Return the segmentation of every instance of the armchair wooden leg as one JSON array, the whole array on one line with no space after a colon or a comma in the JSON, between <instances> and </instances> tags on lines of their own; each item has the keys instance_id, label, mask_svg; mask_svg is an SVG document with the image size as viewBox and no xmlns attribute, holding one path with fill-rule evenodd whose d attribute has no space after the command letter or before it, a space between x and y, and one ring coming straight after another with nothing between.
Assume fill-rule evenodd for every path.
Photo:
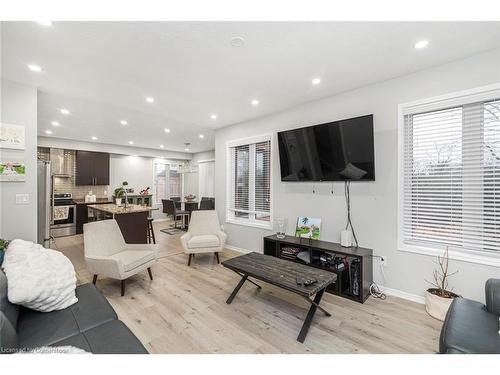
<instances>
[{"instance_id":1,"label":"armchair wooden leg","mask_svg":"<svg viewBox=\"0 0 500 375\"><path fill-rule=\"evenodd\" d=\"M217 262L218 265L220 262L219 256L218 252L215 252L215 255Z\"/></svg>"},{"instance_id":2,"label":"armchair wooden leg","mask_svg":"<svg viewBox=\"0 0 500 375\"><path fill-rule=\"evenodd\" d=\"M149 275L150 279L153 280L153 277L152 272L150 267L147 268Z\"/></svg>"},{"instance_id":3,"label":"armchair wooden leg","mask_svg":"<svg viewBox=\"0 0 500 375\"><path fill-rule=\"evenodd\" d=\"M193 254L189 254L188 261L188 268L190 266L191 262L191 261Z\"/></svg>"},{"instance_id":4,"label":"armchair wooden leg","mask_svg":"<svg viewBox=\"0 0 500 375\"><path fill-rule=\"evenodd\" d=\"M125 292L125 279L123 280L121 280L121 296L124 296Z\"/></svg>"},{"instance_id":5,"label":"armchair wooden leg","mask_svg":"<svg viewBox=\"0 0 500 375\"><path fill-rule=\"evenodd\" d=\"M93 280L92 282L95 286L97 279L98 275L96 274L93 275Z\"/></svg>"}]
</instances>

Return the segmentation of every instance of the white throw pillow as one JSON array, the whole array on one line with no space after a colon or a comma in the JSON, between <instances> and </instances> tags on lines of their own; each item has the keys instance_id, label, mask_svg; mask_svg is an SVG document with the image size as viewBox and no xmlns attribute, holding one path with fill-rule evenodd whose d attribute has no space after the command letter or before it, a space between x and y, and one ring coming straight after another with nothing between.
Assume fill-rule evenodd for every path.
<instances>
[{"instance_id":1,"label":"white throw pillow","mask_svg":"<svg viewBox=\"0 0 500 375\"><path fill-rule=\"evenodd\" d=\"M34 310L45 312L60 310L72 305L78 301L75 294L76 282L74 267L68 258L58 251L47 249L32 242L16 239L11 242L7 248L2 266L6 275L8 283L8 298L11 303L18 304Z\"/></svg>"}]
</instances>

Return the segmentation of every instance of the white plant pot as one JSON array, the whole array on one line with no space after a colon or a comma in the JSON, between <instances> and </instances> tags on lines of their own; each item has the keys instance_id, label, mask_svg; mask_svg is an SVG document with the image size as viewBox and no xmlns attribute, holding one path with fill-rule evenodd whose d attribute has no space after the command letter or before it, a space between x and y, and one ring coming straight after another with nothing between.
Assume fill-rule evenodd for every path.
<instances>
[{"instance_id":1,"label":"white plant pot","mask_svg":"<svg viewBox=\"0 0 500 375\"><path fill-rule=\"evenodd\" d=\"M425 298L425 302L426 310L428 314L435 318L441 320L439 321L444 321L445 317L450 306L454 298L444 298L431 293L428 291L426 291Z\"/></svg>"},{"instance_id":2,"label":"white plant pot","mask_svg":"<svg viewBox=\"0 0 500 375\"><path fill-rule=\"evenodd\" d=\"M121 206L122 202L122 198L115 198L115 203L117 206Z\"/></svg>"}]
</instances>

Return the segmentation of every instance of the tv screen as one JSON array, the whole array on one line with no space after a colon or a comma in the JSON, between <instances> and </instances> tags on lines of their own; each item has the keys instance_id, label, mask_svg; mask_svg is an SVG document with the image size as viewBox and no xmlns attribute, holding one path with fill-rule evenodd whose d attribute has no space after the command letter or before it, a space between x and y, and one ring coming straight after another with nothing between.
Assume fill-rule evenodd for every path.
<instances>
[{"instance_id":1,"label":"tv screen","mask_svg":"<svg viewBox=\"0 0 500 375\"><path fill-rule=\"evenodd\" d=\"M281 174L282 181L337 181L356 180L375 181L374 161L373 114L354 118L285 131L278 133L278 139Z\"/></svg>"}]
</instances>

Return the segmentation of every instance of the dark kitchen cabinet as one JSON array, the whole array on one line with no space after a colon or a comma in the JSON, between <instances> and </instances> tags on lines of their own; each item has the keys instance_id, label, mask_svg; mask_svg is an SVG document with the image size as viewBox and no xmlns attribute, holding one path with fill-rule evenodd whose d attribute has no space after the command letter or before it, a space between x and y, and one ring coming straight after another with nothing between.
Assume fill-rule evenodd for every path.
<instances>
[{"instance_id":1,"label":"dark kitchen cabinet","mask_svg":"<svg viewBox=\"0 0 500 375\"><path fill-rule=\"evenodd\" d=\"M84 151L78 150L76 153L76 174L75 185L109 185L109 154L107 153Z\"/></svg>"},{"instance_id":2,"label":"dark kitchen cabinet","mask_svg":"<svg viewBox=\"0 0 500 375\"><path fill-rule=\"evenodd\" d=\"M109 185L110 165L110 158L108 153L94 153L94 169L95 181L94 185Z\"/></svg>"},{"instance_id":3,"label":"dark kitchen cabinet","mask_svg":"<svg viewBox=\"0 0 500 375\"><path fill-rule=\"evenodd\" d=\"M107 204L112 203L112 200L104 199L100 199L96 202L90 203L86 203L76 202L76 233L78 234L82 234L83 232L83 225L89 221L88 214L88 205L91 204L93 205L98 204Z\"/></svg>"},{"instance_id":4,"label":"dark kitchen cabinet","mask_svg":"<svg viewBox=\"0 0 500 375\"><path fill-rule=\"evenodd\" d=\"M78 234L82 234L83 232L83 225L88 222L88 211L87 204L79 204L77 205L76 224L76 233Z\"/></svg>"}]
</instances>

